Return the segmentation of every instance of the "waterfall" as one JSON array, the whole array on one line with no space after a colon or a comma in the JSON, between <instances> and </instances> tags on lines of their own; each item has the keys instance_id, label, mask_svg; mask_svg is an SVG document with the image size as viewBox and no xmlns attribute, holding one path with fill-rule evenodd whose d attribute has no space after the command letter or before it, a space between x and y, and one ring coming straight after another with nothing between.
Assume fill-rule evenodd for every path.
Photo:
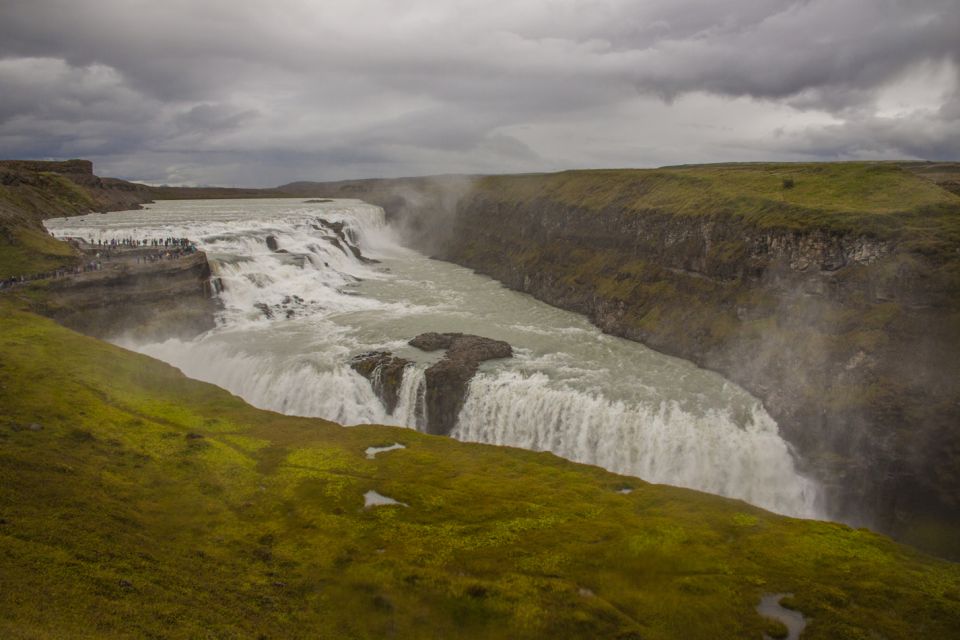
<instances>
[{"instance_id":1,"label":"waterfall","mask_svg":"<svg viewBox=\"0 0 960 640\"><path fill-rule=\"evenodd\" d=\"M425 384L425 367L415 365L406 367L399 394L399 399L393 415L393 420L397 424L414 428L421 431L425 431L426 425Z\"/></svg>"},{"instance_id":2,"label":"waterfall","mask_svg":"<svg viewBox=\"0 0 960 640\"><path fill-rule=\"evenodd\" d=\"M511 371L496 375L480 374L473 380L452 436L457 439L549 451L571 460L597 465L618 473L637 476L654 483L667 483L745 500L778 512L810 517L817 515L817 492L815 484L797 476L788 446L779 435L776 424L757 402L745 426L738 425L728 412L711 409L698 416L680 407L677 403L665 401L653 404L628 404L566 387L551 386L543 374L525 376Z\"/></svg>"},{"instance_id":3,"label":"waterfall","mask_svg":"<svg viewBox=\"0 0 960 640\"><path fill-rule=\"evenodd\" d=\"M241 348L235 349L223 341L184 342L174 339L160 343L125 345L152 357L174 364L190 377L211 382L243 398L253 406L290 415L325 418L342 424L395 423L386 414L368 381L344 364L323 363L325 358L307 355L293 362L282 359L270 359L247 353Z\"/></svg>"},{"instance_id":4,"label":"waterfall","mask_svg":"<svg viewBox=\"0 0 960 640\"><path fill-rule=\"evenodd\" d=\"M544 451L650 481L677 485L741 499L791 516L814 517L819 514L818 486L797 472L792 452L759 402L720 376L622 339L606 336L580 316L547 306L462 268L429 259L398 244L380 208L359 201L341 200L318 204L280 200L165 202L146 210L46 221L54 235L100 240L190 238L208 257L223 307L217 328L192 340L142 344L116 337L117 343L173 364L190 377L217 384L260 408L296 415L325 418L346 425L369 423L399 425L421 430L426 428L425 369L442 354L426 354L406 345L409 339L424 331L461 331L509 341L514 347L514 358L487 362L472 381L451 437ZM393 414L388 414L368 381L348 365L354 355L372 351L389 351L408 360Z\"/></svg>"}]
</instances>

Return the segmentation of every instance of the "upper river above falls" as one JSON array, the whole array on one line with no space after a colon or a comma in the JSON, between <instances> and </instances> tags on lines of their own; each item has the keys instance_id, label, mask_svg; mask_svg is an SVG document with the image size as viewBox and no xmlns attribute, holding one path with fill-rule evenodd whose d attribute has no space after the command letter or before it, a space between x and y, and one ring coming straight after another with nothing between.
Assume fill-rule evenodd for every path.
<instances>
[{"instance_id":1,"label":"upper river above falls","mask_svg":"<svg viewBox=\"0 0 960 640\"><path fill-rule=\"evenodd\" d=\"M471 333L511 343L515 357L485 362L472 381L452 438L551 451L561 456L653 482L672 484L737 498L790 516L815 517L821 513L817 484L797 473L792 451L759 401L719 375L629 341L604 334L582 316L552 307L462 267L429 258L398 243L380 208L354 200L323 202L277 200L162 201L143 210L47 220L46 225L56 237L80 237L88 240L188 238L207 254L213 272L223 285L218 327L192 340L142 344L118 335L113 342L173 364L191 377L217 384L259 407L293 415L322 417L344 424L378 423L422 427L422 371L439 357L407 346L407 340L427 331ZM350 357L371 350L387 350L417 363L406 372L397 409L389 416L367 380L349 368Z\"/></svg>"}]
</instances>

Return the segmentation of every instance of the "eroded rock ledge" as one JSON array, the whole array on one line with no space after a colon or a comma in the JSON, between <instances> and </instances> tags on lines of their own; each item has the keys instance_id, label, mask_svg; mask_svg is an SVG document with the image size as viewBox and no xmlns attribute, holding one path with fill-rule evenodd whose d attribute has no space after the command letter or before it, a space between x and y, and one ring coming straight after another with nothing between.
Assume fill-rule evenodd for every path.
<instances>
[{"instance_id":1,"label":"eroded rock ledge","mask_svg":"<svg viewBox=\"0 0 960 640\"><path fill-rule=\"evenodd\" d=\"M36 310L68 327L94 337L105 338L126 335L136 339L158 341L173 337L188 339L214 327L219 304L212 291L210 267L203 251L191 255L169 260L138 264L129 260L104 264L102 270L50 281Z\"/></svg>"},{"instance_id":2,"label":"eroded rock ledge","mask_svg":"<svg viewBox=\"0 0 960 640\"><path fill-rule=\"evenodd\" d=\"M384 351L375 351L358 355L351 360L350 366L361 375L369 380L374 391L384 406L388 414L393 414L399 400L399 392L402 385L405 368L413 362Z\"/></svg>"},{"instance_id":3,"label":"eroded rock ledge","mask_svg":"<svg viewBox=\"0 0 960 640\"><path fill-rule=\"evenodd\" d=\"M410 345L426 351L446 350L445 357L425 371L427 432L433 434L446 435L452 430L465 399L469 382L475 374L481 362L498 358L512 357L512 347L506 342L473 335L458 333L424 333L409 341Z\"/></svg>"},{"instance_id":4,"label":"eroded rock ledge","mask_svg":"<svg viewBox=\"0 0 960 640\"><path fill-rule=\"evenodd\" d=\"M469 384L481 362L493 359L512 357L512 347L506 342L469 334L428 332L420 335L409 341L410 345L427 352L446 350L444 357L426 370L423 409L427 433L446 436L453 428L465 400ZM385 351L376 351L358 355L349 363L353 369L368 379L389 414L396 409L405 371L412 362Z\"/></svg>"}]
</instances>

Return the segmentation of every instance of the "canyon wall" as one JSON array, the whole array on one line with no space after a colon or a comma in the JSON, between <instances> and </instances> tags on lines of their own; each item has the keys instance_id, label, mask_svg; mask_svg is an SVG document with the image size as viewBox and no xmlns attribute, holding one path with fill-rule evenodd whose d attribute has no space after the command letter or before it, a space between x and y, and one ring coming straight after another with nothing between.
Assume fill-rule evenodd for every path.
<instances>
[{"instance_id":1,"label":"canyon wall","mask_svg":"<svg viewBox=\"0 0 960 640\"><path fill-rule=\"evenodd\" d=\"M549 303L586 314L606 332L632 339L720 372L760 397L800 456L804 469L826 486L831 515L954 551L960 489L960 257L956 240L944 236L960 217L960 201L892 216L880 227L816 222L818 212L785 203L772 206L780 222L721 206L692 213L663 206L636 209L614 194L605 200L570 196L563 181L533 176L481 179L456 209L453 239L441 257L468 266ZM640 174L597 189L622 191L646 189ZM932 240L936 220L946 227Z\"/></svg>"},{"instance_id":2,"label":"canyon wall","mask_svg":"<svg viewBox=\"0 0 960 640\"><path fill-rule=\"evenodd\" d=\"M214 317L219 307L210 285L210 268L203 251L179 258L141 264L106 264L104 270L48 281L34 306L34 310L84 334L100 338L126 337L143 341L159 341L174 337L188 339L215 326Z\"/></svg>"},{"instance_id":3,"label":"canyon wall","mask_svg":"<svg viewBox=\"0 0 960 640\"><path fill-rule=\"evenodd\" d=\"M590 171L510 176L436 178L328 183L303 183L280 188L303 194L361 198L382 206L415 246L433 255L477 270L553 305L583 313L604 330L720 372L762 399L799 455L802 468L825 486L831 516L880 529L939 553L960 556L960 230L960 199L945 189L951 182L925 180L915 168L887 163L734 165L639 171Z\"/></svg>"}]
</instances>

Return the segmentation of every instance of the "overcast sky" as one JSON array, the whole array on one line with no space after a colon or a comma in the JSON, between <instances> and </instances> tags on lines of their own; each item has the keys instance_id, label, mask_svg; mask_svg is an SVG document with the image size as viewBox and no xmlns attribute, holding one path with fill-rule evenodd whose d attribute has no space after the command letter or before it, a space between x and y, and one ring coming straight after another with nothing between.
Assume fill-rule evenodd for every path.
<instances>
[{"instance_id":1,"label":"overcast sky","mask_svg":"<svg viewBox=\"0 0 960 640\"><path fill-rule=\"evenodd\" d=\"M348 0L1 0L0 5L0 157L93 159L100 174L158 183L270 186L296 180L475 172L498 173L596 167L641 167L717 161L888 158L960 159L960 0Z\"/></svg>"}]
</instances>

